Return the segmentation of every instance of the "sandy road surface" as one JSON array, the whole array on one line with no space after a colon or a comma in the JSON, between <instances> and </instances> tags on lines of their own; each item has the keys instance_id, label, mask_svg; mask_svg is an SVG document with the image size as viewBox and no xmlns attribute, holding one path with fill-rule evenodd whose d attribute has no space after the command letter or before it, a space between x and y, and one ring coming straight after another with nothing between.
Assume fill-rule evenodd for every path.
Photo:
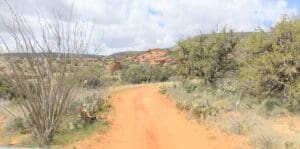
<instances>
[{"instance_id":1,"label":"sandy road surface","mask_svg":"<svg viewBox=\"0 0 300 149\"><path fill-rule=\"evenodd\" d=\"M72 147L80 148L115 149L189 149L230 148L240 147L243 141L243 139L236 136L231 136L221 132L220 130L203 126L189 120L187 120L185 114L177 110L177 109L173 102L163 95L159 94L159 86L145 86L122 90L115 94L112 99L114 109L112 113L112 126L105 136L103 136L96 134L87 140L76 143Z\"/></svg>"}]
</instances>

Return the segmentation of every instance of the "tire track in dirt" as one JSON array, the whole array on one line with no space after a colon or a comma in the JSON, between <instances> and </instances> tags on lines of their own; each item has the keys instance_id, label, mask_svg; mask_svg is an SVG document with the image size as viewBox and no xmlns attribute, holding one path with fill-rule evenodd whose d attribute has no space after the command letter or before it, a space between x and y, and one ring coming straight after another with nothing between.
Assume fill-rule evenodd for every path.
<instances>
[{"instance_id":1,"label":"tire track in dirt","mask_svg":"<svg viewBox=\"0 0 300 149\"><path fill-rule=\"evenodd\" d=\"M155 86L148 86L125 89L118 92L112 97L112 102L114 109L112 113L112 126L105 136L97 134L86 140L79 142L72 146L77 148L118 149L199 149L203 148L207 149L212 148L232 148L241 147L241 144L245 141L243 137L233 136L223 133L218 128L209 128L192 121L187 120L185 114L177 109L174 103L165 96L159 93L159 87L154 85Z\"/></svg>"}]
</instances>

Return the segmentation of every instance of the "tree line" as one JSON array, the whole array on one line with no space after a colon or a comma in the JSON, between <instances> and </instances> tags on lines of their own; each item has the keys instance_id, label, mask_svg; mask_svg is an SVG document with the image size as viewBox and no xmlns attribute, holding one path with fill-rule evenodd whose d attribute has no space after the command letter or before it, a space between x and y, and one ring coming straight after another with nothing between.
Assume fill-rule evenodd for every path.
<instances>
[{"instance_id":1,"label":"tree line","mask_svg":"<svg viewBox=\"0 0 300 149\"><path fill-rule=\"evenodd\" d=\"M235 33L232 29L224 28L220 31L213 31L209 34L202 34L192 38L178 42L178 47L174 54L177 64L176 70L177 74L189 78L202 78L208 87L216 89L218 81L231 77L238 81L237 87L243 95L250 95L262 99L275 98L281 101L296 101L298 104L300 97L300 19L292 19L285 17L267 31L260 29L256 32L250 33Z\"/></svg>"}]
</instances>

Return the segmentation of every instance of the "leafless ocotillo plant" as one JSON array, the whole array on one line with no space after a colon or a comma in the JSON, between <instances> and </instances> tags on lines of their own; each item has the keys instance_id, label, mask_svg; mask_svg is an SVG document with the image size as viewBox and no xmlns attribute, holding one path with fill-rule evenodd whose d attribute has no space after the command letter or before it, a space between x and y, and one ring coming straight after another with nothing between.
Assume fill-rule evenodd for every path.
<instances>
[{"instance_id":1,"label":"leafless ocotillo plant","mask_svg":"<svg viewBox=\"0 0 300 149\"><path fill-rule=\"evenodd\" d=\"M5 64L9 67L4 73L13 83L18 95L18 100L21 108L25 116L32 125L34 134L40 139L40 145L46 145L50 144L53 137L63 120L63 116L71 101L71 95L76 82L76 62L80 61L82 54L86 53L93 30L93 26L88 24L84 24L79 21L75 21L75 15L64 17L58 13L54 13L52 18L38 16L36 21L29 22L28 19L14 9L8 4L12 15L9 20L4 23L9 35L0 37L0 50L4 52L1 59L1 64ZM14 56L12 53L18 52L20 56Z\"/></svg>"}]
</instances>

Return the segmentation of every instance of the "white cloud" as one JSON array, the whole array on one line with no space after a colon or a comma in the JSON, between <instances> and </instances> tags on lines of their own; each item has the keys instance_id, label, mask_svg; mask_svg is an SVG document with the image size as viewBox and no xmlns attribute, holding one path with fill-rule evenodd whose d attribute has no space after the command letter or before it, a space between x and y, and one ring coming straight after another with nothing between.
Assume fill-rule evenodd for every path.
<instances>
[{"instance_id":1,"label":"white cloud","mask_svg":"<svg viewBox=\"0 0 300 149\"><path fill-rule=\"evenodd\" d=\"M172 47L179 39L197 34L200 30L206 32L219 26L227 25L237 31L251 31L260 26L265 28L279 20L283 14L296 15L298 10L288 8L287 0L211 0L207 1L201 0L57 0L53 1L47 0L23 0L22 4L15 4L27 13L33 15L35 7L47 11L51 11L53 7L63 11L64 15L74 5L78 12L83 16L82 20L95 22L96 27L95 30L96 39L101 42L102 54L109 54L115 52L127 50L144 50L149 48L164 47Z\"/></svg>"}]
</instances>

